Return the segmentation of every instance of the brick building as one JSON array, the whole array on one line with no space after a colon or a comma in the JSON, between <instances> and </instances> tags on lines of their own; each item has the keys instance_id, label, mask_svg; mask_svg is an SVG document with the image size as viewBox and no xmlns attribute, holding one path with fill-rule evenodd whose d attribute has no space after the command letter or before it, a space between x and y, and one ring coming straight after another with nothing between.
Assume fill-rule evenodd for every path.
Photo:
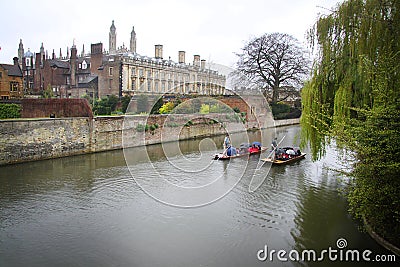
<instances>
[{"instance_id":1,"label":"brick building","mask_svg":"<svg viewBox=\"0 0 400 267\"><path fill-rule=\"evenodd\" d=\"M17 56L16 58L15 56L13 65L7 64L0 64L0 98L3 99L19 98L23 97L23 76L22 71L19 65Z\"/></svg>"},{"instance_id":2,"label":"brick building","mask_svg":"<svg viewBox=\"0 0 400 267\"><path fill-rule=\"evenodd\" d=\"M206 61L200 59L199 55L194 56L193 64L186 64L185 59L185 51L178 51L178 62L163 58L163 45L155 45L155 57L141 56L136 51L136 34L134 28L132 29L129 48L122 46L117 48L116 28L113 20L109 34L109 52L105 51L102 43L91 44L90 54L85 54L83 46L82 52L79 56L74 43L71 49L67 49L67 56L63 57L61 51L59 57L55 56L54 50L50 59L42 44L40 52L35 55L29 51L25 54L21 39L18 51L18 61L24 73L24 88L27 94L39 94L50 87L55 95L62 98L75 97L75 98L89 95L101 98L108 95L124 96L123 95L177 93L183 94L220 95L225 93L225 86L226 78L216 71L206 68Z\"/></svg>"}]
</instances>

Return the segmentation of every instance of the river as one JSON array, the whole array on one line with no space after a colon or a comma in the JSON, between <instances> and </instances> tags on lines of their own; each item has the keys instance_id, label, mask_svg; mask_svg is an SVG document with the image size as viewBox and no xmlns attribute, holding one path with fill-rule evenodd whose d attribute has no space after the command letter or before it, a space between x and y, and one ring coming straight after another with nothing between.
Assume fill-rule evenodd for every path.
<instances>
[{"instance_id":1,"label":"river","mask_svg":"<svg viewBox=\"0 0 400 267\"><path fill-rule=\"evenodd\" d=\"M345 198L339 193L344 186L337 173L330 169L339 161L335 149L329 147L325 157L313 163L308 155L304 160L285 166L262 166L259 171L269 172L265 180L255 192L249 192L249 184L260 156L234 159L230 161L212 161L211 157L221 147L223 136L202 140L193 140L136 148L5 166L0 168L0 266L219 266L365 266L367 262L332 261L325 255L324 262L286 260L290 251L314 250L319 252L330 247L337 250L337 240L347 241L346 249L371 250L373 254L392 254L379 246L368 234L359 229L360 224L348 214ZM231 189L221 197L194 207L178 207L182 199L175 200L174 193L159 183L154 183L150 191L145 191L140 183L152 181L155 172L163 176L169 181L190 187L219 180ZM286 136L281 145L297 144L300 126L289 126L263 132L263 141L268 142L273 135ZM246 139L253 141L260 139L260 132L237 134L231 139L234 145ZM283 250L287 252L281 261L274 253L272 260L261 261L267 247L269 254L271 250ZM195 196L188 203L201 204ZM152 192L160 194L154 198ZM377 262L369 262L368 267ZM239 174L241 179L235 180Z\"/></svg>"}]
</instances>

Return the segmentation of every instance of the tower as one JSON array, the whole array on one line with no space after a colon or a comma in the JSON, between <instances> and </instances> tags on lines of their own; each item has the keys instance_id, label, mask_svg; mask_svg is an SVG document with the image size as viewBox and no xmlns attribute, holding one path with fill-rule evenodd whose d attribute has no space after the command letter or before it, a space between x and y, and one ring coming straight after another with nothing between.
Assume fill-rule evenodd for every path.
<instances>
[{"instance_id":1,"label":"tower","mask_svg":"<svg viewBox=\"0 0 400 267\"><path fill-rule=\"evenodd\" d=\"M134 26L132 29L130 43L130 51L134 53L136 53L136 34L134 28Z\"/></svg>"},{"instance_id":2,"label":"tower","mask_svg":"<svg viewBox=\"0 0 400 267\"><path fill-rule=\"evenodd\" d=\"M110 28L109 37L109 53L111 54L115 54L116 52L116 28L114 24L114 20L112 20L112 24Z\"/></svg>"},{"instance_id":3,"label":"tower","mask_svg":"<svg viewBox=\"0 0 400 267\"><path fill-rule=\"evenodd\" d=\"M22 62L24 55L24 50L22 40L21 38L20 41L18 51L18 62L21 67L22 67L22 64L23 60Z\"/></svg>"}]
</instances>

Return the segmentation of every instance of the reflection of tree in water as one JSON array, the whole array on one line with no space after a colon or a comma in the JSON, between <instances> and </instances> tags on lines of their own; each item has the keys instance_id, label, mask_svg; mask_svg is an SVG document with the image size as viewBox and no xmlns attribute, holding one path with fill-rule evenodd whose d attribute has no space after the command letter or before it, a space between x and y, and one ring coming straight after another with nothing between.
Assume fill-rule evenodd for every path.
<instances>
[{"instance_id":1,"label":"reflection of tree in water","mask_svg":"<svg viewBox=\"0 0 400 267\"><path fill-rule=\"evenodd\" d=\"M305 175L299 176L298 187L299 202L296 204L297 210L294 220L296 229L292 230L291 234L295 242L294 249L300 253L304 250L315 250L318 259L320 251L330 248L337 249L336 242L339 238L343 238L347 240L347 245L346 249L357 249L361 252L368 249L375 253L389 254L375 243L366 233L361 233L354 221L347 212L348 206L346 200L338 194L336 178L330 171L324 170L320 175L320 183L316 184L308 179ZM351 262L339 261L333 262L329 261L328 254L325 254L323 262L316 262L296 263L297 265L306 266L373 266L373 263L367 264L364 262Z\"/></svg>"}]
</instances>

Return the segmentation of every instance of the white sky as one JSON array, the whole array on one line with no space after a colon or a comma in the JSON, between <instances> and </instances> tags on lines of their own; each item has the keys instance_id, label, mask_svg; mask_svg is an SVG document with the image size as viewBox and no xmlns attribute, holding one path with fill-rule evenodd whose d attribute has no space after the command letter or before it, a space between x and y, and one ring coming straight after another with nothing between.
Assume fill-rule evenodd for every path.
<instances>
[{"instance_id":1,"label":"white sky","mask_svg":"<svg viewBox=\"0 0 400 267\"><path fill-rule=\"evenodd\" d=\"M86 53L90 51L90 43L102 42L104 48L108 51L108 35L112 20L114 20L117 32L117 47L124 43L129 49L130 33L134 25L137 36L137 52L142 55L154 56L154 44L163 44L163 57L178 61L178 50L186 50L186 63L193 62L193 54L199 54L201 58L216 63L232 66L236 59L234 52L239 52L244 43L252 37L259 36L265 33L279 32L290 34L305 43L305 33L317 19L319 13L328 13L325 9L319 7L331 8L341 1L337 0L176 0L99 0L95 1L75 0L42 0L28 1L18 0L8 1L2 0L0 7L0 25L2 25L0 37L0 63L12 63L12 58L17 55L19 40L23 41L25 52L29 49L33 52L38 52L42 41L50 56L53 49L58 57L60 48L64 57L68 47L71 47L74 40L80 54L84 43Z\"/></svg>"}]
</instances>

